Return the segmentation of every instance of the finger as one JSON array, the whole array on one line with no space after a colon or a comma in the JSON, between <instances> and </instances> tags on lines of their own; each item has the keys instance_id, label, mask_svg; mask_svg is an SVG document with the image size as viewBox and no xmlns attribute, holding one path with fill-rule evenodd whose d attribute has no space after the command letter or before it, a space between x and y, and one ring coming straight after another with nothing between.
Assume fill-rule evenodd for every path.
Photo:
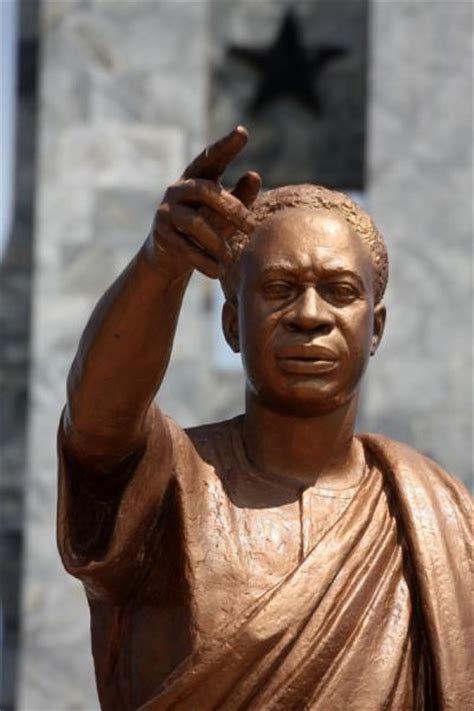
<instances>
[{"instance_id":1,"label":"finger","mask_svg":"<svg viewBox=\"0 0 474 711\"><path fill-rule=\"evenodd\" d=\"M206 220L204 216L201 212L183 205L176 204L171 206L168 214L172 224L179 232L191 237L196 243L204 249L212 256L222 257L224 254L224 247L222 241L217 233Z\"/></svg>"},{"instance_id":2,"label":"finger","mask_svg":"<svg viewBox=\"0 0 474 711\"><path fill-rule=\"evenodd\" d=\"M239 179L231 194L235 197L247 208L251 207L258 195L261 185L261 179L258 173L249 171ZM224 242L224 255L220 258L225 262L230 257L227 240L231 235L235 233L235 227L214 211L207 207L202 207L199 211L205 218L207 222L220 236Z\"/></svg>"},{"instance_id":3,"label":"finger","mask_svg":"<svg viewBox=\"0 0 474 711\"><path fill-rule=\"evenodd\" d=\"M213 279L217 279L220 274L220 268L218 262L198 248L191 242L189 242L185 247L188 259L191 265L206 276ZM182 240L186 240L186 236L182 236Z\"/></svg>"},{"instance_id":4,"label":"finger","mask_svg":"<svg viewBox=\"0 0 474 711\"><path fill-rule=\"evenodd\" d=\"M253 171L247 171L238 181L231 194L238 198L247 208L251 207L255 201L261 188L262 182L260 175Z\"/></svg>"},{"instance_id":5,"label":"finger","mask_svg":"<svg viewBox=\"0 0 474 711\"><path fill-rule=\"evenodd\" d=\"M207 146L205 150L194 159L184 172L183 178L203 178L211 180L217 180L224 172L229 163L234 159L247 143L248 139L248 132L243 126L238 126L227 135L216 142Z\"/></svg>"},{"instance_id":6,"label":"finger","mask_svg":"<svg viewBox=\"0 0 474 711\"><path fill-rule=\"evenodd\" d=\"M182 254L192 267L203 273L210 278L218 278L220 271L219 264L215 259L193 243L187 236L179 232L170 225L161 221L158 231L161 244L169 247L178 254Z\"/></svg>"},{"instance_id":7,"label":"finger","mask_svg":"<svg viewBox=\"0 0 474 711\"><path fill-rule=\"evenodd\" d=\"M211 181L189 179L176 184L170 187L167 192L167 201L174 203L185 203L197 206L205 205L213 209L235 227L247 233L252 231L255 227L255 219L239 199Z\"/></svg>"}]
</instances>

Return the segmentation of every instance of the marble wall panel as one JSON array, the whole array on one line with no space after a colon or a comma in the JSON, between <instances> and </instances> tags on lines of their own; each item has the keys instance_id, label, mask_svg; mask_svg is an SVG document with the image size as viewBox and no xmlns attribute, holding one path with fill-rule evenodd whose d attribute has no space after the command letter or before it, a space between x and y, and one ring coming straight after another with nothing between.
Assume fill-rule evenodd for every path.
<instances>
[{"instance_id":1,"label":"marble wall panel","mask_svg":"<svg viewBox=\"0 0 474 711\"><path fill-rule=\"evenodd\" d=\"M141 186L156 186L161 189L167 184L170 175L179 176L183 163L183 136L180 129L166 126L158 128L152 125L141 124L130 126L94 122L84 126L74 126L64 132L59 143L58 171L71 189L89 189L122 186L131 188Z\"/></svg>"},{"instance_id":2,"label":"marble wall panel","mask_svg":"<svg viewBox=\"0 0 474 711\"><path fill-rule=\"evenodd\" d=\"M471 378L472 358L472 59L472 4L468 2L379 2L373 3L369 166L370 172L369 207L385 236L391 260L391 274L387 300L389 312L385 340L369 371L365 405L368 426L396 436L399 431L406 441L440 461L446 468L469 482L472 468L471 424L472 420Z\"/></svg>"},{"instance_id":3,"label":"marble wall panel","mask_svg":"<svg viewBox=\"0 0 474 711\"><path fill-rule=\"evenodd\" d=\"M206 3L45 1L42 8L41 104L33 318L34 322L26 522L26 560L24 569L22 659L18 707L26 711L78 709L88 711L98 708L90 652L88 611L81 585L67 576L61 567L55 544L56 468L55 438L58 420L65 397L66 376L82 329L96 300L140 246L149 229L156 205L167 184L178 177L193 147L204 143ZM210 314L207 284L198 278L192 282L180 326L168 388L162 397L162 406L184 424L196 424L203 400L208 402L208 419L214 419L232 397L229 384L220 388L214 412L208 393L215 386L201 358L209 363L210 342L205 333ZM180 86L182 99L178 102L176 87L167 98L166 87Z\"/></svg>"}]
</instances>

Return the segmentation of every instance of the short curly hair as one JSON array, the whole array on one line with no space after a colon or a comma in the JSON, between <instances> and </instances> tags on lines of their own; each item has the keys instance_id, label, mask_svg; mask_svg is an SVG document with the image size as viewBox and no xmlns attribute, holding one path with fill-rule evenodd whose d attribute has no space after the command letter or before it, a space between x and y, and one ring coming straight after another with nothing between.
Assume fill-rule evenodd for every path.
<instances>
[{"instance_id":1,"label":"short curly hair","mask_svg":"<svg viewBox=\"0 0 474 711\"><path fill-rule=\"evenodd\" d=\"M370 216L353 200L343 193L331 190L321 186L309 184L285 186L263 192L258 197L251 210L258 225L280 210L296 207L305 207L313 209L337 210L354 229L370 252L374 268L374 300L376 304L380 302L384 294L388 279L388 256L384 240ZM235 302L238 287L241 255L252 236L239 231L228 241L229 257L219 277L227 301Z\"/></svg>"}]
</instances>

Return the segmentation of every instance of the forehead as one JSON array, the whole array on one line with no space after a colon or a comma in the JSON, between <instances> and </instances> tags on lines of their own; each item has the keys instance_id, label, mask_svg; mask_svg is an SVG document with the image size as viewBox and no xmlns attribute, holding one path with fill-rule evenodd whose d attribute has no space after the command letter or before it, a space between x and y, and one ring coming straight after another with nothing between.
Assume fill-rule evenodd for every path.
<instances>
[{"instance_id":1,"label":"forehead","mask_svg":"<svg viewBox=\"0 0 474 711\"><path fill-rule=\"evenodd\" d=\"M310 269L316 271L323 269L346 270L354 271L362 276L372 272L372 263L369 251L353 228L337 210L302 208L289 208L275 214L259 225L252 234L249 245L243 256L246 267L258 271L280 267L298 270Z\"/></svg>"}]
</instances>

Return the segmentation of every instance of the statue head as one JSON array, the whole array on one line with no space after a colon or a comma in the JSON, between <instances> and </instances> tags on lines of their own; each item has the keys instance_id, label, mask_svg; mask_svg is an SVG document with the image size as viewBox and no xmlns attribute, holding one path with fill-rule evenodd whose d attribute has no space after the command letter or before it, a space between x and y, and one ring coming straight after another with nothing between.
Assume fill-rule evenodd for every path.
<instances>
[{"instance_id":1,"label":"statue head","mask_svg":"<svg viewBox=\"0 0 474 711\"><path fill-rule=\"evenodd\" d=\"M355 396L370 355L375 353L383 333L385 310L381 303L388 276L388 259L383 239L368 214L347 196L318 186L303 185L282 187L262 194L252 209L258 225L250 236L239 233L229 243L229 259L221 279L226 299L223 311L223 325L226 338L233 350L241 353L246 374L248 390L270 407L301 416L310 416L334 410Z\"/></svg>"}]
</instances>

